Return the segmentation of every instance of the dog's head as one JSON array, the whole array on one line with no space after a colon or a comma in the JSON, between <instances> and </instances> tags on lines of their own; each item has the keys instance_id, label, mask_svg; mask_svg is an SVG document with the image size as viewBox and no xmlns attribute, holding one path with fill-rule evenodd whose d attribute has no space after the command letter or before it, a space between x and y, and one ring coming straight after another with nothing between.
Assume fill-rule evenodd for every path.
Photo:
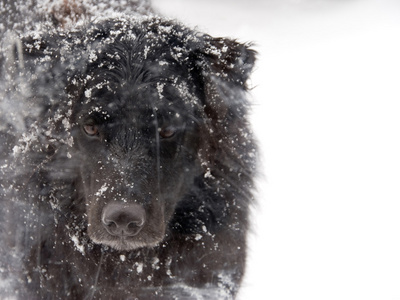
<instances>
[{"instance_id":1,"label":"dog's head","mask_svg":"<svg viewBox=\"0 0 400 300\"><path fill-rule=\"evenodd\" d=\"M86 32L88 62L82 72L74 78L75 102L72 113L73 133L77 155L81 158L80 172L88 219L88 234L94 242L107 245L119 250L129 250L140 247L157 245L163 240L177 204L190 190L195 178L210 171L211 157L221 141L221 130L215 127L220 126L229 131L233 119L243 117L245 83L254 61L254 53L245 46L230 40L216 39L196 33L182 26L158 19L150 19L139 23L124 21L98 23Z\"/></svg>"},{"instance_id":2,"label":"dog's head","mask_svg":"<svg viewBox=\"0 0 400 300\"><path fill-rule=\"evenodd\" d=\"M67 70L62 72L68 78L65 117L53 116L73 138L73 146L67 153L79 170L75 188L81 196L86 211L89 237L96 243L110 246L118 250L130 250L141 247L151 247L160 243L166 236L176 205L191 189L196 178L218 181L218 174L225 172L239 172L248 155L246 120L247 103L245 98L246 82L253 66L255 53L246 46L230 39L217 39L196 32L173 22L155 18L149 18L140 21L125 19L100 21L85 28L58 36L64 44L63 49L52 52ZM39 51L51 53L42 40ZM229 166L217 168L224 161L229 161Z\"/></svg>"}]
</instances>

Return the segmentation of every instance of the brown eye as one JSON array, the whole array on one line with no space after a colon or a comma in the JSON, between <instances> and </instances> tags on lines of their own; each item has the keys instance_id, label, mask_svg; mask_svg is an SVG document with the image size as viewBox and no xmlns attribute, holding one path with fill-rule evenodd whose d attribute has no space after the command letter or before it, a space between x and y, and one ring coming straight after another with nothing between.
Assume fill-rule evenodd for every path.
<instances>
[{"instance_id":1,"label":"brown eye","mask_svg":"<svg viewBox=\"0 0 400 300\"><path fill-rule=\"evenodd\" d=\"M167 127L159 129L159 134L161 138L170 138L175 135L176 131L176 128L172 126L167 126Z\"/></svg>"},{"instance_id":2,"label":"brown eye","mask_svg":"<svg viewBox=\"0 0 400 300\"><path fill-rule=\"evenodd\" d=\"M98 127L96 125L86 124L88 125L84 125L84 127L83 127L86 134L90 136L94 136L98 135L99 131L98 132Z\"/></svg>"}]
</instances>

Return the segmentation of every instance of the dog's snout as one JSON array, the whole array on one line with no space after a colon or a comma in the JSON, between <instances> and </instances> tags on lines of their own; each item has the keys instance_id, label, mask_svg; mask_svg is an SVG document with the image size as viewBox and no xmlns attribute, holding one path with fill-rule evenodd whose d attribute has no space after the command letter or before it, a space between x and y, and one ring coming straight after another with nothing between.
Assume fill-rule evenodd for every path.
<instances>
[{"instance_id":1,"label":"dog's snout","mask_svg":"<svg viewBox=\"0 0 400 300\"><path fill-rule=\"evenodd\" d=\"M134 236L138 234L143 227L145 222L146 216L145 210L142 205L136 204L115 203L111 203L104 207L102 214L102 221L103 225L109 234L122 237L125 236Z\"/></svg>"}]
</instances>

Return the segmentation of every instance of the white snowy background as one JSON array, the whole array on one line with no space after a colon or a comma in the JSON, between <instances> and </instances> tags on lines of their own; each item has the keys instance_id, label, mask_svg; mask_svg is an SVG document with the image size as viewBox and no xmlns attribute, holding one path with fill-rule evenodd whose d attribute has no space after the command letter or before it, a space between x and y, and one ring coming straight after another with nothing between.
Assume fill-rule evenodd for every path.
<instances>
[{"instance_id":1,"label":"white snowy background","mask_svg":"<svg viewBox=\"0 0 400 300\"><path fill-rule=\"evenodd\" d=\"M276 300L281 299L400 300L400 0L153 0L154 6L166 16L173 17L213 35L234 37L243 42L254 41L259 58L252 82L253 111L252 122L261 146L263 176L260 180L258 198L259 203L253 214L254 232L250 238L250 254L247 274L240 299L245 300L261 299Z\"/></svg>"}]
</instances>

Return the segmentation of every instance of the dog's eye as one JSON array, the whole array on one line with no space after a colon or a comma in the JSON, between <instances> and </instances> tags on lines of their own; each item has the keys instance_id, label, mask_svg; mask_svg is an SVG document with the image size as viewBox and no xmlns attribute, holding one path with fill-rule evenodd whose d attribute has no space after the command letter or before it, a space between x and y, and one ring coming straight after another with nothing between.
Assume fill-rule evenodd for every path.
<instances>
[{"instance_id":1,"label":"dog's eye","mask_svg":"<svg viewBox=\"0 0 400 300\"><path fill-rule=\"evenodd\" d=\"M87 124L83 126L83 128L86 134L90 136L94 136L98 135L99 131L97 126L92 124Z\"/></svg>"},{"instance_id":2,"label":"dog's eye","mask_svg":"<svg viewBox=\"0 0 400 300\"><path fill-rule=\"evenodd\" d=\"M160 128L159 129L159 133L160 137L164 139L173 137L174 136L176 132L176 128L172 126L166 126L168 127Z\"/></svg>"}]
</instances>

